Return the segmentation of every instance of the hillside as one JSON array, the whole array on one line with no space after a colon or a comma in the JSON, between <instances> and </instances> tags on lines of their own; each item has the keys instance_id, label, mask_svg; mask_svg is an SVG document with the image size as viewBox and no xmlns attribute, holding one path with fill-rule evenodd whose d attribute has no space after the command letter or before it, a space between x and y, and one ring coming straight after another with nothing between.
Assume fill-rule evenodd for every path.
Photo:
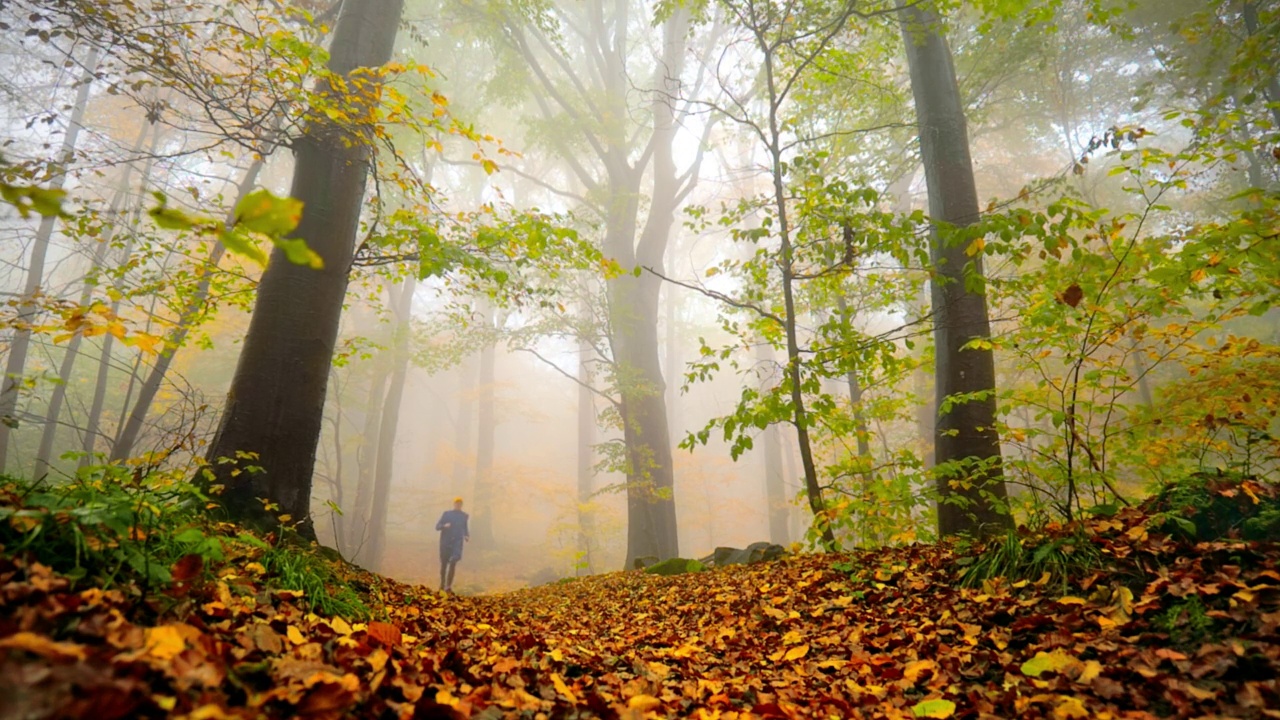
<instances>
[{"instance_id":1,"label":"hillside","mask_svg":"<svg viewBox=\"0 0 1280 720\"><path fill-rule=\"evenodd\" d=\"M241 556L177 582L166 593L139 605L120 590L71 589L68 581L41 564L6 556L0 563L0 714L6 718L73 717L306 718L693 717L1051 717L1055 718L1274 717L1280 714L1280 547L1230 540L1190 545L1157 531L1161 519L1129 511L1092 521L1087 549L1063 531L1021 543L1048 549L1023 558L1045 567L1037 581L986 581L962 588L957 573L1009 551L994 543L984 555L962 560L953 546L920 546L838 555L800 555L773 562L667 577L635 572L609 574L493 596L452 597L358 573L348 578L377 609L369 622L311 614L298 591L272 589L264 566ZM1064 587L1071 562L1097 565Z\"/></svg>"}]
</instances>

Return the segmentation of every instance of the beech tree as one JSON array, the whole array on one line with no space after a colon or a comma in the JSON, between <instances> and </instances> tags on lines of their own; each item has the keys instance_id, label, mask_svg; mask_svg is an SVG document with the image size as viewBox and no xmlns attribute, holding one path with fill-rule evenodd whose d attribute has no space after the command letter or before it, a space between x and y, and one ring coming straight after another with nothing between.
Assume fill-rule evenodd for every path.
<instances>
[{"instance_id":1,"label":"beech tree","mask_svg":"<svg viewBox=\"0 0 1280 720\"><path fill-rule=\"evenodd\" d=\"M303 135L294 143L295 165L291 196L303 202L302 216L292 237L300 239L323 260L323 268L292 263L284 250L277 245L260 283L253 315L217 432L207 454L214 479L225 486L223 500L232 514L271 525L278 516L265 510L260 497L279 505L279 512L296 520L303 535L314 535L309 520L313 465L322 422L326 387L374 149L370 120L376 113L382 76L374 69L390 61L404 0L368 0L343 4L333 35L328 66L333 75L318 95L351 120L344 124L323 113L312 115ZM253 465L261 471L242 472L242 465Z\"/></svg>"},{"instance_id":2,"label":"beech tree","mask_svg":"<svg viewBox=\"0 0 1280 720\"><path fill-rule=\"evenodd\" d=\"M931 254L933 269L931 285L935 349L937 422L934 436L940 534L946 536L966 532L988 533L1010 527L996 421L995 370L986 300L981 288L983 254L969 251L971 237L962 230L978 221L980 214L964 112L951 55L937 11L926 4L900 5L900 15L918 121L921 152L929 194L929 214L933 222Z\"/></svg>"}]
</instances>

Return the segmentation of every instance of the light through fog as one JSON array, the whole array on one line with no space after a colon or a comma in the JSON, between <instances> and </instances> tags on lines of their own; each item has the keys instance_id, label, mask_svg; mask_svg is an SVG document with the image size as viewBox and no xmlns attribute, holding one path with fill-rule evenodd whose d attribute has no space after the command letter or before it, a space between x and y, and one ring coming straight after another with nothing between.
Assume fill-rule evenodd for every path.
<instances>
[{"instance_id":1,"label":"light through fog","mask_svg":"<svg viewBox=\"0 0 1280 720\"><path fill-rule=\"evenodd\" d=\"M278 243L274 262L312 263L272 212L249 235L241 201L261 188L280 198L324 182L310 207L327 207L339 194L340 172L300 178L294 160L332 134L371 158L328 373L278 357L267 389L310 383L321 406L313 473L300 450L288 470L310 480L310 528L346 558L402 580L437 584L440 535L435 522L461 496L472 530L454 586L463 593L506 590L721 548L773 542L795 553L836 545L907 544L949 534L938 497L998 482L1001 513L1069 519L1197 464L1234 469L1243 460L1223 432L1274 436L1263 372L1243 380L1249 402L1198 385L1236 360L1211 349L1277 341L1277 316L1246 257L1205 249L1214 262L1189 271L1188 254L1215 228L1242 213L1267 213L1276 187L1274 77L1244 76L1229 47L1187 44L1171 21L1211 31L1245 22L1224 3L1139 2L1120 20L1066 0L1051 21L1002 16L998 3L966 3L906 35L948 37L945 60L912 76L901 11L885 3L405 2L390 64L351 86L324 80L325 47L346 58L333 30L348 8L319 0L166 3L161 16L187 37L134 36L148 21L122 9L79 19L41 2L0 3L0 122L7 187L62 187L68 215L42 221L9 202L0 210L0 283L8 303L3 469L10 474L97 478L107 464L188 479L225 438L259 296L300 306L275 332L330 351L302 294L260 293L262 259ZM932 163L929 139L940 132L916 103L952 84L959 101L943 155L964 145L984 224L953 252L950 295L938 236L980 220L942 194L954 187L955 158ZM289 435L250 433L237 463L264 465ZM975 449L940 460L979 461L950 486L934 450L958 437ZM936 430L955 405L989 405L988 420ZM992 383L965 387L966 358L987 354ZM979 298L983 321L944 304ZM946 331L964 332L964 346L934 351ZM282 418L305 403L264 400ZM1169 443L1150 434L1153 422L1176 426Z\"/></svg>"}]
</instances>

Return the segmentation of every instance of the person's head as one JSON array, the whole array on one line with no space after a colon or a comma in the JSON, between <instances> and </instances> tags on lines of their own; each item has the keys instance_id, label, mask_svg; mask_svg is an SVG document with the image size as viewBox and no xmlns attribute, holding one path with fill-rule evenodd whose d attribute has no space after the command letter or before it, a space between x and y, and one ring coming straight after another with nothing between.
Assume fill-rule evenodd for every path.
<instances>
[{"instance_id":1,"label":"person's head","mask_svg":"<svg viewBox=\"0 0 1280 720\"><path fill-rule=\"evenodd\" d=\"M455 510L461 510L463 506L463 497L455 497L453 501L453 505Z\"/></svg>"}]
</instances>

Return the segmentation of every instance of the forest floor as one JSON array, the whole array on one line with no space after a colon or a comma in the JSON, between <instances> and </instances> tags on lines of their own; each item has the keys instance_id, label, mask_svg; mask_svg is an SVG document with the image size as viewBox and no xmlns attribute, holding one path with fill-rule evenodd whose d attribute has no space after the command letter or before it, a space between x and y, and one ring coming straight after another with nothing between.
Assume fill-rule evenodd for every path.
<instances>
[{"instance_id":1,"label":"forest floor","mask_svg":"<svg viewBox=\"0 0 1280 720\"><path fill-rule=\"evenodd\" d=\"M376 609L369 621L311 614L299 592L269 588L262 565L243 557L196 575L143 602L119 590L79 589L44 565L0 553L0 718L88 717L305 718L695 717L699 718L864 717L1011 718L1280 717L1280 546L1266 542L1175 543L1139 511L1091 520L1087 537L1062 531L1029 560L1074 556L1071 543L1087 542L1097 567L1067 582L1053 565L1035 580L989 580L964 588L958 577L967 561L953 545L922 545L849 554L812 554L668 577L637 572L613 573L496 595L452 597L353 571L349 578Z\"/></svg>"}]
</instances>

